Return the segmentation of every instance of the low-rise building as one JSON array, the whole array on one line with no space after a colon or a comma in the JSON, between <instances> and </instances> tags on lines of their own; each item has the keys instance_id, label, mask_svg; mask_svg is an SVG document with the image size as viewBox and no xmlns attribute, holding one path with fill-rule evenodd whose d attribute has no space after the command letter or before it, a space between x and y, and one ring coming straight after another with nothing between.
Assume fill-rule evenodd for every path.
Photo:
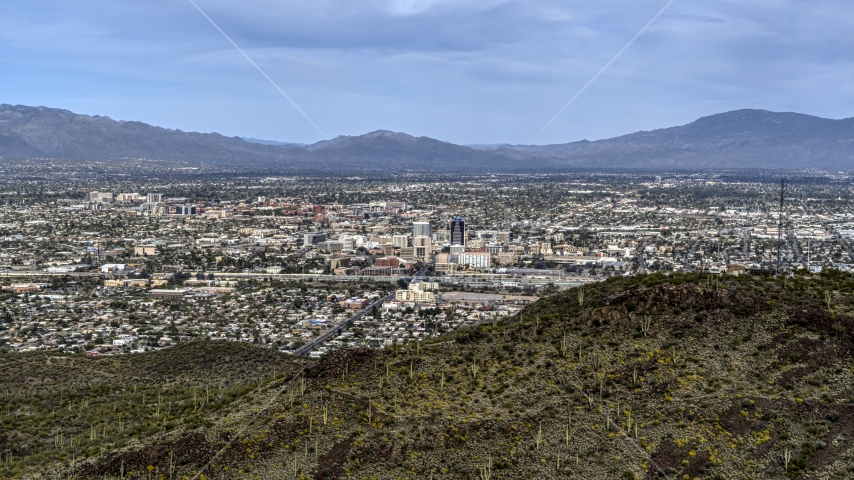
<instances>
[{"instance_id":1,"label":"low-rise building","mask_svg":"<svg viewBox=\"0 0 854 480\"><path fill-rule=\"evenodd\" d=\"M149 296L153 298L174 299L182 299L187 295L188 290L184 289L176 289L172 290L166 289L153 289L149 291Z\"/></svg>"},{"instance_id":2,"label":"low-rise building","mask_svg":"<svg viewBox=\"0 0 854 480\"><path fill-rule=\"evenodd\" d=\"M156 247L155 245L134 245L134 255L141 256L153 256L157 254Z\"/></svg>"}]
</instances>

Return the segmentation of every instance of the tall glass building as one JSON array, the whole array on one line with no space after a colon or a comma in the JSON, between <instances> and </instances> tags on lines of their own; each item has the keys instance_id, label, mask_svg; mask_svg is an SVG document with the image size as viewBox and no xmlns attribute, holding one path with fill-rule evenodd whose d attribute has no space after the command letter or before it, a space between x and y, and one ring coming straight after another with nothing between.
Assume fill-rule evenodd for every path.
<instances>
[{"instance_id":1,"label":"tall glass building","mask_svg":"<svg viewBox=\"0 0 854 480\"><path fill-rule=\"evenodd\" d=\"M453 219L450 224L451 238L451 245L465 245L466 236L465 235L465 222L463 218L458 216Z\"/></svg>"},{"instance_id":2,"label":"tall glass building","mask_svg":"<svg viewBox=\"0 0 854 480\"><path fill-rule=\"evenodd\" d=\"M413 238L418 237L427 237L432 239L432 230L430 222L413 222Z\"/></svg>"}]
</instances>

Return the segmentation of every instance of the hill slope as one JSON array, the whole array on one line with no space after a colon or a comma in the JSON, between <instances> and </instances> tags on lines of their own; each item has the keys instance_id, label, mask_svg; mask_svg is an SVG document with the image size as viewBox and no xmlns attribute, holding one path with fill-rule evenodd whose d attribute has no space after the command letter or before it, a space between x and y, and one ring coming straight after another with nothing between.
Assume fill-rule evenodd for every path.
<instances>
[{"instance_id":1,"label":"hill slope","mask_svg":"<svg viewBox=\"0 0 854 480\"><path fill-rule=\"evenodd\" d=\"M680 169L717 168L854 168L854 119L832 120L794 113L778 113L759 110L741 110L705 117L687 125L631 134L610 139L541 146L461 146L428 138L381 130L358 136L342 136L310 145L288 144L228 137L217 134L190 133L151 126L140 122L115 121L107 117L79 115L66 110L0 104L0 157L25 158L53 158L103 161L142 158L249 168L263 168L287 171L314 171L339 172L372 170L395 171L405 170L482 171L551 171L577 168Z\"/></svg>"},{"instance_id":2,"label":"hill slope","mask_svg":"<svg viewBox=\"0 0 854 480\"><path fill-rule=\"evenodd\" d=\"M541 155L550 160L563 162L576 166L608 168L815 168L828 167L849 169L854 167L854 119L832 120L795 113L779 113L760 110L738 110L701 118L687 125L631 134L614 138L592 142L585 141L559 145L533 146L509 146L489 147L491 151L518 158L527 158L533 155Z\"/></svg>"},{"instance_id":3,"label":"hill slope","mask_svg":"<svg viewBox=\"0 0 854 480\"><path fill-rule=\"evenodd\" d=\"M198 430L219 412L276 375L290 375L297 365L291 357L271 350L230 342L194 342L165 350L134 355L93 357L45 352L0 355L0 410L2 417L0 428L0 478L12 478L24 471L37 471L47 478L67 478L62 472L77 472L77 462L97 458L104 453L137 445L165 435Z\"/></svg>"},{"instance_id":4,"label":"hill slope","mask_svg":"<svg viewBox=\"0 0 854 480\"><path fill-rule=\"evenodd\" d=\"M201 416L200 426L148 431L134 441L114 445L118 433L83 441L73 470L78 478L117 478L123 471L177 478L199 472L209 478L413 478L771 478L849 478L854 472L854 316L854 276L830 275L783 280L758 277L725 278L721 283L697 275L651 276L613 279L586 289L582 298L575 289L533 303L519 317L461 332L430 345L381 351L342 351L280 379L263 384L241 399ZM70 472L70 460L30 468Z\"/></svg>"}]
</instances>

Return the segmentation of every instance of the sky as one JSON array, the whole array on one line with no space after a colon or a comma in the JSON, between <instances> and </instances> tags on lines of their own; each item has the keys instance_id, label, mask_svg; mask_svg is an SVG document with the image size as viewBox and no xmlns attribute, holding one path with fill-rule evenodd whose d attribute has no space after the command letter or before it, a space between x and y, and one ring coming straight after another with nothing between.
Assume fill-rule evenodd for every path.
<instances>
[{"instance_id":1,"label":"sky","mask_svg":"<svg viewBox=\"0 0 854 480\"><path fill-rule=\"evenodd\" d=\"M743 108L799 112L830 118L854 117L854 12L848 0L676 0L542 135L537 133L666 4L668 0L542 0L312 0L194 0L319 127L315 128L186 0L8 0L0 4L0 103L51 107L172 128L290 142L311 143L339 135L359 135L382 128L462 144L545 144L598 139L688 123L702 116Z\"/></svg>"}]
</instances>

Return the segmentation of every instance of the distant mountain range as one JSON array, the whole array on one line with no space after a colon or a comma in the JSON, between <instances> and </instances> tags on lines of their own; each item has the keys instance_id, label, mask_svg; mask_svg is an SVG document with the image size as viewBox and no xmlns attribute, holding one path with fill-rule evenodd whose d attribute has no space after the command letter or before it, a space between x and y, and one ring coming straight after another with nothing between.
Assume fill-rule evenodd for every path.
<instances>
[{"instance_id":1,"label":"distant mountain range","mask_svg":"<svg viewBox=\"0 0 854 480\"><path fill-rule=\"evenodd\" d=\"M286 171L312 170L335 171L371 170L516 171L555 171L588 168L623 169L783 168L830 168L849 169L854 167L854 118L834 120L794 113L778 113L761 110L739 110L705 117L683 126L640 132L604 140L540 146L516 145L457 145L429 138L381 130L358 136L342 136L308 145L224 136L216 133L197 133L161 128L138 122L113 120L108 117L82 115L58 109L0 104L0 158L42 158L104 161L138 159L162 160L236 167L261 167Z\"/></svg>"}]
</instances>

